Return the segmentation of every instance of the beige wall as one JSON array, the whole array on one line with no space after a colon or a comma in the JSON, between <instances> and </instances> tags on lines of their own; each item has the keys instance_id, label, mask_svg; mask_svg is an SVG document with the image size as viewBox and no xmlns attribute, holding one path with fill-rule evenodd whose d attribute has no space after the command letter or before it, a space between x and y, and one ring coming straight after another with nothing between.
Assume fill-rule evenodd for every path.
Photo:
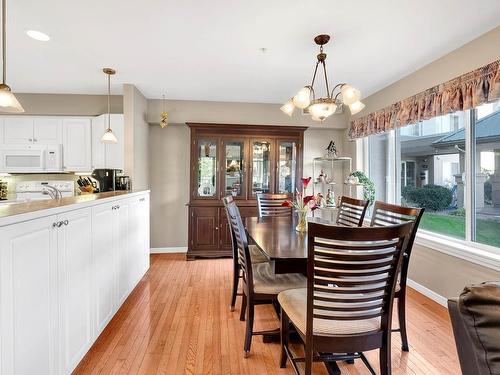
<instances>
[{"instance_id":1,"label":"beige wall","mask_svg":"<svg viewBox=\"0 0 500 375\"><path fill-rule=\"evenodd\" d=\"M107 113L107 95L87 95L65 94L38 94L16 93L16 96L25 110L25 115L72 115L95 116ZM123 113L123 97L120 95L113 95L111 98L111 113Z\"/></svg>"},{"instance_id":2,"label":"beige wall","mask_svg":"<svg viewBox=\"0 0 500 375\"><path fill-rule=\"evenodd\" d=\"M194 101L166 100L166 108L169 114L169 122L174 123L197 122L212 123L274 125L295 125L319 128L335 128L339 129L346 128L347 124L347 113L332 116L322 123L312 121L308 115L304 117L297 108L292 117L287 116L279 109L281 104L246 103L226 102ZM162 110L162 100L148 100L148 122L158 124Z\"/></svg>"},{"instance_id":3,"label":"beige wall","mask_svg":"<svg viewBox=\"0 0 500 375\"><path fill-rule=\"evenodd\" d=\"M365 109L354 118L363 116L420 92L424 90L485 65L500 58L500 26L491 31L394 83L363 100L366 105ZM466 284L477 283L487 280L500 279L500 273L495 271L426 247L416 245L412 257L409 277L416 282L445 297L457 296ZM351 155L356 153L356 146L351 142Z\"/></svg>"},{"instance_id":4,"label":"beige wall","mask_svg":"<svg viewBox=\"0 0 500 375\"><path fill-rule=\"evenodd\" d=\"M457 49L396 82L388 86L372 95L362 100L366 105L365 109L352 118L358 118L366 115L376 110L380 109L432 87L478 68L496 60L500 59L500 26Z\"/></svg>"},{"instance_id":5,"label":"beige wall","mask_svg":"<svg viewBox=\"0 0 500 375\"><path fill-rule=\"evenodd\" d=\"M172 124L162 130L158 125L152 126L150 137L150 164L151 186L151 244L152 248L186 247L188 242L188 234L187 230L188 214L186 204L189 200L189 143L190 137L189 128L183 124ZM304 135L304 176L312 176L312 158L323 156L327 145L332 139L336 142L339 152L342 153L344 142L344 130L324 129L307 129ZM261 123L265 123L264 116Z\"/></svg>"},{"instance_id":6,"label":"beige wall","mask_svg":"<svg viewBox=\"0 0 500 375\"><path fill-rule=\"evenodd\" d=\"M424 246L416 245L412 251L412 255L409 272L409 278L440 295L447 298L458 296L465 285L483 282L483 281L500 280L500 272L467 261L456 257L445 254Z\"/></svg>"},{"instance_id":7,"label":"beige wall","mask_svg":"<svg viewBox=\"0 0 500 375\"><path fill-rule=\"evenodd\" d=\"M188 127L184 124L171 124L162 130L159 126L152 126L150 136L151 211L151 244L152 248L169 247L186 247L188 242L188 211L186 204L189 200L189 184L190 132Z\"/></svg>"},{"instance_id":8,"label":"beige wall","mask_svg":"<svg viewBox=\"0 0 500 375\"><path fill-rule=\"evenodd\" d=\"M150 139L149 135L150 131L150 125L146 122L147 104L147 100L137 88L133 85L125 84L123 89L124 97L125 146L125 173L131 177L133 189L141 190L142 189L149 189L150 185L149 174L150 165L149 164L149 158L150 150L149 145Z\"/></svg>"}]
</instances>

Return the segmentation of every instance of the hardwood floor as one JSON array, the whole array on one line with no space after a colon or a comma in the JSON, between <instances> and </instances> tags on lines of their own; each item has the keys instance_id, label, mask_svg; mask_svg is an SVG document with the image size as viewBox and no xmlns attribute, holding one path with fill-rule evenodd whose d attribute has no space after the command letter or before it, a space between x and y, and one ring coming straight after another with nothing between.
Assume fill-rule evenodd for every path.
<instances>
[{"instance_id":1,"label":"hardwood floor","mask_svg":"<svg viewBox=\"0 0 500 375\"><path fill-rule=\"evenodd\" d=\"M151 256L151 268L78 366L73 374L274 374L293 374L290 363L285 370L279 368L279 344L264 344L261 337L254 337L249 359L243 358L244 323L239 321L240 298L235 312L229 311L231 266L231 259L185 261L185 254L159 254ZM460 370L450 323L446 309L411 289L408 292L407 316L410 353L401 352L399 334L393 334L392 349L392 362L393 374L459 374ZM256 306L256 330L271 329L278 326L276 315L270 306ZM343 374L370 374L358 359L354 365L339 363ZM374 351L366 354L373 366L378 369L378 352ZM314 374L327 374L323 364L315 364Z\"/></svg>"}]
</instances>

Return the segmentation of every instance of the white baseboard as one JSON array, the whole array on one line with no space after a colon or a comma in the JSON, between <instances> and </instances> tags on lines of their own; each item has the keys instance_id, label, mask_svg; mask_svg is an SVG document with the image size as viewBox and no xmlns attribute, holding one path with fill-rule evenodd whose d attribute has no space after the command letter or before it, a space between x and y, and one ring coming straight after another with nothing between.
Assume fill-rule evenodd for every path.
<instances>
[{"instance_id":1,"label":"white baseboard","mask_svg":"<svg viewBox=\"0 0 500 375\"><path fill-rule=\"evenodd\" d=\"M441 305L447 308L447 298L442 296L435 292L416 282L410 279L407 279L407 285L422 294Z\"/></svg>"},{"instance_id":2,"label":"white baseboard","mask_svg":"<svg viewBox=\"0 0 500 375\"><path fill-rule=\"evenodd\" d=\"M150 251L151 254L173 253L187 253L187 247L162 247L160 248L151 248Z\"/></svg>"}]
</instances>

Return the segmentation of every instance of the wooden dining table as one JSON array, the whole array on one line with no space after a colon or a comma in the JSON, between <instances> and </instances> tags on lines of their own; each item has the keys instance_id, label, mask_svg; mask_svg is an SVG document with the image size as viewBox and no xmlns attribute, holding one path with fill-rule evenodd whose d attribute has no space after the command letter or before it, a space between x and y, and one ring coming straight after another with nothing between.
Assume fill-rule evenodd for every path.
<instances>
[{"instance_id":1,"label":"wooden dining table","mask_svg":"<svg viewBox=\"0 0 500 375\"><path fill-rule=\"evenodd\" d=\"M246 228L251 241L258 246L267 257L274 262L274 269L275 273L302 273L306 274L307 268L307 232L299 232L295 230L298 220L296 215L284 217L266 217L262 218L254 217L246 217ZM326 224L335 224L331 221L315 217L307 220Z\"/></svg>"}]
</instances>

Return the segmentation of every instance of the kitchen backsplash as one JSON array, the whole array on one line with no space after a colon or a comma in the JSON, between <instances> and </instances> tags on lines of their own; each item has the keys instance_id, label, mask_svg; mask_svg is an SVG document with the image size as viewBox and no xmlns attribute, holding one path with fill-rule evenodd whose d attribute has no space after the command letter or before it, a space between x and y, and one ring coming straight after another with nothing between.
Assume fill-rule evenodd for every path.
<instances>
[{"instance_id":1,"label":"kitchen backsplash","mask_svg":"<svg viewBox=\"0 0 500 375\"><path fill-rule=\"evenodd\" d=\"M79 175L76 174L61 173L57 174L20 174L4 176L0 175L0 181L6 181L8 184L8 199L16 199L16 183L24 181L46 181L59 180L68 181L70 180L74 182L77 180ZM77 194L76 190L74 194ZM75 186L76 189L76 183Z\"/></svg>"}]
</instances>

